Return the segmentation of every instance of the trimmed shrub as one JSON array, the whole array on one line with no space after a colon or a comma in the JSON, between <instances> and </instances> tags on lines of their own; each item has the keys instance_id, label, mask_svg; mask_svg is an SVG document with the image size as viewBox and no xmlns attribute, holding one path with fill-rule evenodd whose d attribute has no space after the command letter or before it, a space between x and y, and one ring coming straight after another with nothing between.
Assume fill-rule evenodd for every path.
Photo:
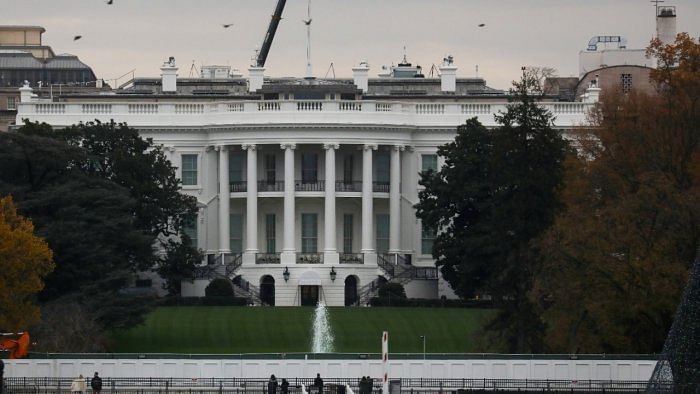
<instances>
[{"instance_id":1,"label":"trimmed shrub","mask_svg":"<svg viewBox=\"0 0 700 394\"><path fill-rule=\"evenodd\" d=\"M248 300L244 298L220 296L213 296L209 297L171 297L165 298L160 302L160 306L244 306L248 305Z\"/></svg>"},{"instance_id":2,"label":"trimmed shrub","mask_svg":"<svg viewBox=\"0 0 700 394\"><path fill-rule=\"evenodd\" d=\"M205 297L234 297L234 291L233 286L230 280L221 278L216 279L212 280L205 290Z\"/></svg>"},{"instance_id":3,"label":"trimmed shrub","mask_svg":"<svg viewBox=\"0 0 700 394\"><path fill-rule=\"evenodd\" d=\"M450 308L493 308L493 301L477 300L441 299L426 299L410 298L410 299L394 297L374 297L370 299L370 305L377 307L416 307L437 308L441 307Z\"/></svg>"},{"instance_id":4,"label":"trimmed shrub","mask_svg":"<svg viewBox=\"0 0 700 394\"><path fill-rule=\"evenodd\" d=\"M380 298L386 297L387 298L395 298L406 299L407 297L405 291L404 286L398 283L392 283L388 282L381 285L378 290L378 294Z\"/></svg>"}]
</instances>

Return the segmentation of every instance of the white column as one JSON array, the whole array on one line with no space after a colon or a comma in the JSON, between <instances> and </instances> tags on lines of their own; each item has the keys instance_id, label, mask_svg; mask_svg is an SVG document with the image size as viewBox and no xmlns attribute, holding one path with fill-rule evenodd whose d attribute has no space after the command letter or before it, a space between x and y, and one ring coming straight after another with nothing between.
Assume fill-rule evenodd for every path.
<instances>
[{"instance_id":1,"label":"white column","mask_svg":"<svg viewBox=\"0 0 700 394\"><path fill-rule=\"evenodd\" d=\"M323 147L326 151L325 160L325 214L324 218L325 238L325 243L324 252L329 253L333 253L337 252L336 243L336 203L335 182L336 176L335 155L335 151L339 146L336 144L324 144Z\"/></svg>"},{"instance_id":2,"label":"white column","mask_svg":"<svg viewBox=\"0 0 700 394\"><path fill-rule=\"evenodd\" d=\"M363 146L362 191L362 237L361 252L366 253L374 253L374 246L372 241L372 237L374 233L373 222L373 183L372 170L373 150L377 150L377 145L367 144Z\"/></svg>"},{"instance_id":3,"label":"white column","mask_svg":"<svg viewBox=\"0 0 700 394\"><path fill-rule=\"evenodd\" d=\"M255 144L246 144L241 147L247 151L247 196L246 231L246 253L253 254L258 252L257 231L258 218L257 201L257 152Z\"/></svg>"},{"instance_id":4,"label":"white column","mask_svg":"<svg viewBox=\"0 0 700 394\"><path fill-rule=\"evenodd\" d=\"M295 200L294 157L294 150L297 146L291 143L281 144L281 148L285 150L284 157L284 215L283 226L284 230L283 237L283 254L292 255L291 261L292 263L295 251Z\"/></svg>"},{"instance_id":5,"label":"white column","mask_svg":"<svg viewBox=\"0 0 700 394\"><path fill-rule=\"evenodd\" d=\"M390 209L390 230L389 253L399 253L400 249L400 197L401 193L400 189L401 171L401 154L400 152L404 150L403 146L395 145L391 151L390 174L390 199L389 203Z\"/></svg>"},{"instance_id":6,"label":"white column","mask_svg":"<svg viewBox=\"0 0 700 394\"><path fill-rule=\"evenodd\" d=\"M230 197L229 174L229 152L227 146L217 146L216 148L219 153L219 251L222 253L230 253Z\"/></svg>"}]
</instances>

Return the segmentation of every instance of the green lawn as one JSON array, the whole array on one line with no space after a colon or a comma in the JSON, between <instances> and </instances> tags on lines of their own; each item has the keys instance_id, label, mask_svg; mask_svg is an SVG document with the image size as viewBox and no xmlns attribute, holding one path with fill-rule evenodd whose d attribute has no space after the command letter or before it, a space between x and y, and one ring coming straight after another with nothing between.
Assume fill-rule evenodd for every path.
<instances>
[{"instance_id":1,"label":"green lawn","mask_svg":"<svg viewBox=\"0 0 700 394\"><path fill-rule=\"evenodd\" d=\"M114 333L112 351L130 353L267 353L309 352L313 307L197 307L159 307L148 316L144 325L125 331ZM456 353L478 351L478 331L492 314L491 310L438 308L329 308L332 328L335 336L335 347L337 352L380 352L381 331L388 330L390 335L390 350L397 353L422 352L421 334L427 336L427 352L445 352Z\"/></svg>"}]
</instances>

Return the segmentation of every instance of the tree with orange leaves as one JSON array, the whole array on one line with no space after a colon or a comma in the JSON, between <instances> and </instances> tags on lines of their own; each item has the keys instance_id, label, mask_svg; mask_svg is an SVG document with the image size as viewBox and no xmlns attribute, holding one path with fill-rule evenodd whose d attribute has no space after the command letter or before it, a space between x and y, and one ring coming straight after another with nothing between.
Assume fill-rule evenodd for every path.
<instances>
[{"instance_id":1,"label":"tree with orange leaves","mask_svg":"<svg viewBox=\"0 0 700 394\"><path fill-rule=\"evenodd\" d=\"M44 240L35 236L32 222L18 214L10 196L0 199L0 331L17 331L26 330L32 325L39 321L39 307L33 302L34 295L44 287L43 278L51 272L54 268L51 251Z\"/></svg>"},{"instance_id":2,"label":"tree with orange leaves","mask_svg":"<svg viewBox=\"0 0 700 394\"><path fill-rule=\"evenodd\" d=\"M653 40L647 52L658 60L658 68L650 74L658 93L652 96L633 91L625 95L622 91L604 92L601 102L592 117L594 128L581 131L579 156L569 158L563 196L566 207L540 242L547 258L537 274L538 280L530 296L541 307L543 319L547 326L546 342L552 352L628 352L651 353L660 351L682 293L700 236L700 44L683 32L672 45Z\"/></svg>"}]
</instances>

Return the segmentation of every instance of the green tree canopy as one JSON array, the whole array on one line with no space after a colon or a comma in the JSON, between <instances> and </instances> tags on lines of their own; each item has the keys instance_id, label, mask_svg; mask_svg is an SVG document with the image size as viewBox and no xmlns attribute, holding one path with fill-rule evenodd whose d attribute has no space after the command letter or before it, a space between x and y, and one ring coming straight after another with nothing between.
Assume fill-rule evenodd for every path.
<instances>
[{"instance_id":1,"label":"green tree canopy","mask_svg":"<svg viewBox=\"0 0 700 394\"><path fill-rule=\"evenodd\" d=\"M532 267L537 262L539 254L532 246L532 241L550 226L559 203L557 194L563 179L563 165L568 146L558 131L552 128L552 114L537 104L537 95L541 90L535 72L527 71L512 90L513 101L505 112L496 116L498 127L488 131L475 117L458 128L456 140L438 148L438 154L444 158L445 164L438 172L422 174L420 183L426 188L419 193L420 201L415 208L423 226L438 230L433 249L433 256L443 275L459 296L467 298L480 294L492 295L502 312L490 327L504 334L511 351L523 351L538 348L535 332L541 329L527 295L532 283Z\"/></svg>"}]
</instances>

